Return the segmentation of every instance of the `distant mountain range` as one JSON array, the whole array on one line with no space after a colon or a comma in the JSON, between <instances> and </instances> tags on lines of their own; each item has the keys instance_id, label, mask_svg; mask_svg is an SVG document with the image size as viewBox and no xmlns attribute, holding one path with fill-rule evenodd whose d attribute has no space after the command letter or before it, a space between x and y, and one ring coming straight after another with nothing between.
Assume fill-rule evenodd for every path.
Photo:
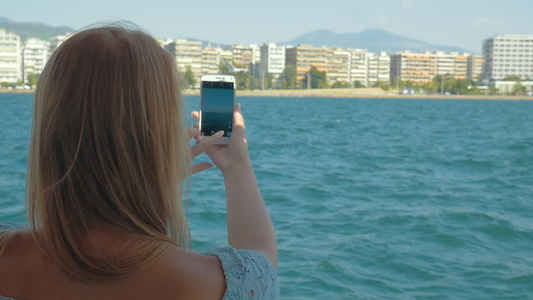
<instances>
[{"instance_id":1,"label":"distant mountain range","mask_svg":"<svg viewBox=\"0 0 533 300\"><path fill-rule=\"evenodd\" d=\"M405 37L391 33L381 29L370 29L359 32L337 34L330 30L320 30L312 31L292 40L276 43L279 45L292 45L294 46L306 44L319 47L322 46L359 49L364 49L375 53L383 51L391 53L406 50L417 52L423 51L468 52L464 49L457 47L450 46L434 45L423 41ZM58 35L62 35L75 31L75 29L64 26L55 27L40 23L34 22L16 22L4 17L0 17L0 27L7 31L19 35L24 42L29 37L34 37L47 40ZM229 46L221 44L189 38L191 40L201 41L204 46L209 44L213 46Z\"/></svg>"},{"instance_id":2,"label":"distant mountain range","mask_svg":"<svg viewBox=\"0 0 533 300\"><path fill-rule=\"evenodd\" d=\"M355 33L348 33L338 34L328 30L320 30L309 32L293 40L277 43L280 45L300 45L307 44L319 47L325 45L331 47L349 48L358 49L364 49L375 53L383 51L392 53L405 50L409 50L414 52L429 51L462 52L469 52L464 49L458 47L435 45L422 41L405 37L391 33L381 29L369 29Z\"/></svg>"},{"instance_id":3,"label":"distant mountain range","mask_svg":"<svg viewBox=\"0 0 533 300\"><path fill-rule=\"evenodd\" d=\"M16 22L4 17L0 17L0 28L4 29L8 32L16 34L20 36L22 41L24 41L30 37L38 38L44 40L48 40L56 36L74 32L75 30L69 27L63 26L55 27L47 25L42 23L32 22Z\"/></svg>"}]
</instances>

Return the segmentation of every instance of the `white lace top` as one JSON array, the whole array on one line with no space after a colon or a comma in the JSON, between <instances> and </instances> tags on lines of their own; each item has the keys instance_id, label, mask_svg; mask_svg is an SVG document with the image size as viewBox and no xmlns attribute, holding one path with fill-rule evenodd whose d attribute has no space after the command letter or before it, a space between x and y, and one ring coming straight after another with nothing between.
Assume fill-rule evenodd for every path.
<instances>
[{"instance_id":1,"label":"white lace top","mask_svg":"<svg viewBox=\"0 0 533 300\"><path fill-rule=\"evenodd\" d=\"M226 290L222 300L237 299L279 299L280 290L276 272L271 263L262 255L254 251L246 250L240 250L230 247L222 247L205 252L202 254L215 256L221 261L226 281Z\"/></svg>"}]
</instances>

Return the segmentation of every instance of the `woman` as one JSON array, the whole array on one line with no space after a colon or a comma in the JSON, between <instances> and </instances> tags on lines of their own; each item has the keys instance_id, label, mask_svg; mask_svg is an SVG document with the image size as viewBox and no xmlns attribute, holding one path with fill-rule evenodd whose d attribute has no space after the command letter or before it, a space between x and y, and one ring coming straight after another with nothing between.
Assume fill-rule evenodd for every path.
<instances>
[{"instance_id":1,"label":"woman","mask_svg":"<svg viewBox=\"0 0 533 300\"><path fill-rule=\"evenodd\" d=\"M277 247L273 226L259 191L248 153L243 120L239 106L234 111L234 130L228 146L213 145L221 138L221 134L200 138L198 128L185 128L177 81L178 75L173 58L149 35L139 30L115 25L82 30L64 42L52 56L41 76L35 96L34 119L30 146L27 191L27 207L30 223L30 229L3 230L0 234L0 296L18 299L187 299L269 299L278 297L279 289L275 273ZM190 251L190 235L181 200L184 183L191 172L198 172L212 166L207 163L189 165L192 159L205 151L224 176L227 199L227 222L229 246L199 254ZM194 137L197 143L191 147L190 139ZM0 223L5 229L13 224Z\"/></svg>"}]
</instances>

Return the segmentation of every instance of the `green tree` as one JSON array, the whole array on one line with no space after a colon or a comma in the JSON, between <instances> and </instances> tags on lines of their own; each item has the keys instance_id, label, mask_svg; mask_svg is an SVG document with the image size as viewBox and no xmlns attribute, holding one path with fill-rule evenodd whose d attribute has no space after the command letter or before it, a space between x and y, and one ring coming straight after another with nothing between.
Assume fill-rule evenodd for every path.
<instances>
[{"instance_id":1,"label":"green tree","mask_svg":"<svg viewBox=\"0 0 533 300\"><path fill-rule=\"evenodd\" d=\"M268 73L264 76L263 81L263 87L266 89L272 89L275 87L274 82L274 76L272 73Z\"/></svg>"},{"instance_id":2,"label":"green tree","mask_svg":"<svg viewBox=\"0 0 533 300\"><path fill-rule=\"evenodd\" d=\"M292 65L286 65L281 75L282 85L284 89L295 89L296 87L296 66Z\"/></svg>"},{"instance_id":3,"label":"green tree","mask_svg":"<svg viewBox=\"0 0 533 300\"><path fill-rule=\"evenodd\" d=\"M333 83L331 87L334 88L347 88L349 87L349 83L344 81L337 81Z\"/></svg>"},{"instance_id":4,"label":"green tree","mask_svg":"<svg viewBox=\"0 0 533 300\"><path fill-rule=\"evenodd\" d=\"M424 93L429 93L431 94L436 92L437 88L435 83L433 82L429 82L431 83L424 83L420 85L420 90Z\"/></svg>"},{"instance_id":5,"label":"green tree","mask_svg":"<svg viewBox=\"0 0 533 300\"><path fill-rule=\"evenodd\" d=\"M32 87L36 86L38 81L39 76L38 75L34 73L29 73L27 77L27 81L29 86Z\"/></svg>"},{"instance_id":6,"label":"green tree","mask_svg":"<svg viewBox=\"0 0 533 300\"><path fill-rule=\"evenodd\" d=\"M311 88L316 89L320 89L325 88L327 87L326 76L326 72L324 71L318 71L318 69L314 66L313 65L307 75L311 77L310 78Z\"/></svg>"},{"instance_id":7,"label":"green tree","mask_svg":"<svg viewBox=\"0 0 533 300\"><path fill-rule=\"evenodd\" d=\"M386 82L384 82L378 81L376 84L377 87L382 89L384 91L389 91L391 88L390 83Z\"/></svg>"},{"instance_id":8,"label":"green tree","mask_svg":"<svg viewBox=\"0 0 533 300\"><path fill-rule=\"evenodd\" d=\"M364 85L359 81L355 80L353 84L354 88L363 88L366 86Z\"/></svg>"},{"instance_id":9,"label":"green tree","mask_svg":"<svg viewBox=\"0 0 533 300\"><path fill-rule=\"evenodd\" d=\"M499 89L494 87L490 87L489 90L489 94L492 95L498 95L500 93Z\"/></svg>"},{"instance_id":10,"label":"green tree","mask_svg":"<svg viewBox=\"0 0 533 300\"><path fill-rule=\"evenodd\" d=\"M229 66L222 60L221 60L218 66L219 70L219 74L230 74Z\"/></svg>"},{"instance_id":11,"label":"green tree","mask_svg":"<svg viewBox=\"0 0 533 300\"><path fill-rule=\"evenodd\" d=\"M526 88L520 83L522 82L517 81L513 87L512 91L510 92L514 95L524 95L526 90Z\"/></svg>"},{"instance_id":12,"label":"green tree","mask_svg":"<svg viewBox=\"0 0 533 300\"><path fill-rule=\"evenodd\" d=\"M450 74L448 73L444 75L437 75L433 78L432 83L437 87L436 91L441 94L449 93L453 93L452 88L455 84L455 78Z\"/></svg>"},{"instance_id":13,"label":"green tree","mask_svg":"<svg viewBox=\"0 0 533 300\"><path fill-rule=\"evenodd\" d=\"M525 94L525 88L522 84L521 81L522 81L521 77L514 75L509 75L504 78L505 81L515 81L515 84L512 89L511 94L516 95L521 95Z\"/></svg>"},{"instance_id":14,"label":"green tree","mask_svg":"<svg viewBox=\"0 0 533 300\"><path fill-rule=\"evenodd\" d=\"M194 88L196 83L196 78L192 70L191 66L186 66L186 70L184 76L184 83L187 89L188 88Z\"/></svg>"},{"instance_id":15,"label":"green tree","mask_svg":"<svg viewBox=\"0 0 533 300\"><path fill-rule=\"evenodd\" d=\"M509 75L504 78L505 81L510 81L521 82L521 77L514 75Z\"/></svg>"},{"instance_id":16,"label":"green tree","mask_svg":"<svg viewBox=\"0 0 533 300\"><path fill-rule=\"evenodd\" d=\"M464 79L460 80L454 80L453 85L451 88L451 92L452 94L456 94L465 95L470 94L472 85L471 81L467 79Z\"/></svg>"},{"instance_id":17,"label":"green tree","mask_svg":"<svg viewBox=\"0 0 533 300\"><path fill-rule=\"evenodd\" d=\"M240 90L247 90L251 89L252 83L253 78L250 72L246 72L242 71L241 72L235 73L236 85L237 89Z\"/></svg>"}]
</instances>

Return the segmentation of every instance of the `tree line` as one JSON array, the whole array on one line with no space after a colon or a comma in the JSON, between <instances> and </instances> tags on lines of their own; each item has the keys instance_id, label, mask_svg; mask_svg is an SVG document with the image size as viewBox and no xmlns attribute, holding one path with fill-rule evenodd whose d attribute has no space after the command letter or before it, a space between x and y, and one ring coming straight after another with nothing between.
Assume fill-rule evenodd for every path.
<instances>
[{"instance_id":1,"label":"tree line","mask_svg":"<svg viewBox=\"0 0 533 300\"><path fill-rule=\"evenodd\" d=\"M232 74L236 77L236 86L238 90L271 89L306 89L343 88L363 88L367 87L362 83L358 81L351 82L337 81L332 84L328 84L325 71L320 71L313 65L306 74L303 81L298 82L297 77L296 66L292 65L287 65L276 81L273 74L269 73L265 74L262 78L258 78L252 75L251 71L243 71ZM388 82L377 82L368 87L381 88L384 92L394 90L399 93L407 89L420 94L439 94L462 95L495 95L500 94L499 90L495 88L480 89L478 83L468 79L457 79L451 74L437 75L430 82L424 83L420 83L409 81L396 80L392 85ZM521 78L518 76L508 76L503 80L515 82L513 89L509 94L516 95L525 95L526 89L521 83ZM187 66L182 79L186 88L194 88L197 82L197 80L189 65ZM221 62L219 65L219 74L229 74L230 70L226 63Z\"/></svg>"}]
</instances>

